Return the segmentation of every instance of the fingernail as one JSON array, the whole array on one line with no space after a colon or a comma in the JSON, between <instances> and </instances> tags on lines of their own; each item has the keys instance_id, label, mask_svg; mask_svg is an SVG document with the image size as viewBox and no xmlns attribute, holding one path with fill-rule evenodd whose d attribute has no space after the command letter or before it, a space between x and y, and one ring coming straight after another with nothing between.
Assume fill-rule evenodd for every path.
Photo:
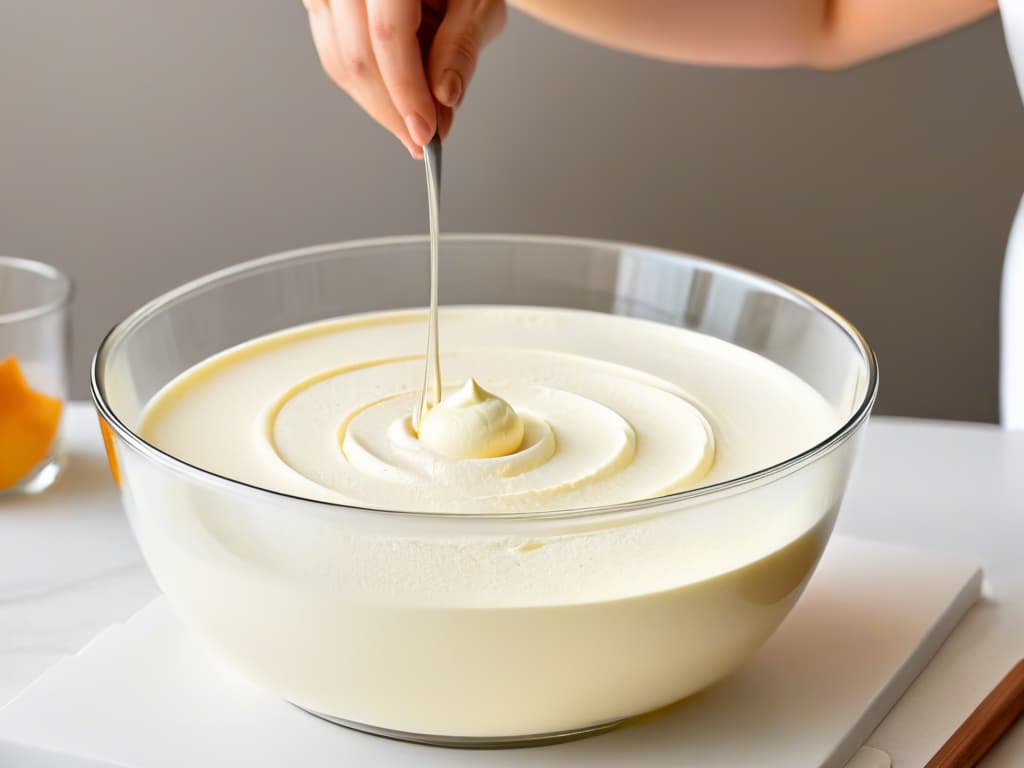
<instances>
[{"instance_id":1,"label":"fingernail","mask_svg":"<svg viewBox=\"0 0 1024 768\"><path fill-rule=\"evenodd\" d=\"M451 107L458 106L461 100L463 92L462 78L457 71L449 69L442 74L438 89L438 99L444 104Z\"/></svg>"},{"instance_id":2,"label":"fingernail","mask_svg":"<svg viewBox=\"0 0 1024 768\"><path fill-rule=\"evenodd\" d=\"M420 146L424 146L430 142L432 138L429 126L424 118L414 112L406 116L405 120L407 128L413 141Z\"/></svg>"}]
</instances>

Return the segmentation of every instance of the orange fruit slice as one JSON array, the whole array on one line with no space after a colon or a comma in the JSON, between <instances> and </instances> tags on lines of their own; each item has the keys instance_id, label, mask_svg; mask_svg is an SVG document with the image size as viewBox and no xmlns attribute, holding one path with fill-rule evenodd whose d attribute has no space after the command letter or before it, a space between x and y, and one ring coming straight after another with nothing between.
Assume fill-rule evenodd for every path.
<instances>
[{"instance_id":1,"label":"orange fruit slice","mask_svg":"<svg viewBox=\"0 0 1024 768\"><path fill-rule=\"evenodd\" d=\"M58 399L45 395L30 388L15 357L11 356L0 362L0 490L12 487L46 459L58 431L63 403Z\"/></svg>"}]
</instances>

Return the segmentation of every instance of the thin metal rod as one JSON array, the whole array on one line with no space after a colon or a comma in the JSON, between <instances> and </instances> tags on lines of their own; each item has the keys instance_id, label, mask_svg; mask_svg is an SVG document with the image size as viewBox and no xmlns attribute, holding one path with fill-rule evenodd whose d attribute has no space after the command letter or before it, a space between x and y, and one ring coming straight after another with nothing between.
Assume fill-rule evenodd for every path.
<instances>
[{"instance_id":1,"label":"thin metal rod","mask_svg":"<svg viewBox=\"0 0 1024 768\"><path fill-rule=\"evenodd\" d=\"M441 398L441 379L438 322L439 241L439 219L442 149L439 133L424 149L424 157L427 185L428 210L430 237L430 306L429 311L427 349L423 382L419 404L413 415L413 427L418 432L420 423L430 406L437 404Z\"/></svg>"}]
</instances>

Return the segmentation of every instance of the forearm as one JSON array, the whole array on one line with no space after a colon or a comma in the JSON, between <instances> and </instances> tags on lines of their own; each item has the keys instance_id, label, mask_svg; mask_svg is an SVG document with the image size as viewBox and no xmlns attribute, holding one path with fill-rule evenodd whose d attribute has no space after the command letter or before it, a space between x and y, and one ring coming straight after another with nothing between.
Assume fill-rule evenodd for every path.
<instances>
[{"instance_id":1,"label":"forearm","mask_svg":"<svg viewBox=\"0 0 1024 768\"><path fill-rule=\"evenodd\" d=\"M511 4L553 26L604 45L667 60L729 66L770 67L803 66L830 68L853 64L931 38L986 15L996 9L996 0L629 0L510 0Z\"/></svg>"}]
</instances>

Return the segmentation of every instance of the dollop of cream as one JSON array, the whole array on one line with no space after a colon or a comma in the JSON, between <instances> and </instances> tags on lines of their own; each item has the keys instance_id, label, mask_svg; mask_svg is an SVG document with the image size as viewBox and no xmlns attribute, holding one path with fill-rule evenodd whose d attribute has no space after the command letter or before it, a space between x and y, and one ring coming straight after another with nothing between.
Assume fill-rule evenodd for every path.
<instances>
[{"instance_id":1,"label":"dollop of cream","mask_svg":"<svg viewBox=\"0 0 1024 768\"><path fill-rule=\"evenodd\" d=\"M485 459L506 456L518 450L523 440L525 429L523 420L508 402L483 388L472 376L461 388L444 398L427 412L420 425L418 436L421 442L438 454L453 459Z\"/></svg>"}]
</instances>

